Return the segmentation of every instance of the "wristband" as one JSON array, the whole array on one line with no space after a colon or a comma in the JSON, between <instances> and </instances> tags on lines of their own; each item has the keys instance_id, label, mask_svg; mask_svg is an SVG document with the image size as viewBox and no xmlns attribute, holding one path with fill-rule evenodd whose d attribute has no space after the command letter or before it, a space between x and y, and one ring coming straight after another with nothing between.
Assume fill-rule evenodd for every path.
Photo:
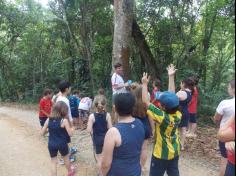
<instances>
[{"instance_id":1,"label":"wristband","mask_svg":"<svg viewBox=\"0 0 236 176\"><path fill-rule=\"evenodd\" d=\"M132 80L128 80L128 82L127 82L130 87L132 83Z\"/></svg>"}]
</instances>

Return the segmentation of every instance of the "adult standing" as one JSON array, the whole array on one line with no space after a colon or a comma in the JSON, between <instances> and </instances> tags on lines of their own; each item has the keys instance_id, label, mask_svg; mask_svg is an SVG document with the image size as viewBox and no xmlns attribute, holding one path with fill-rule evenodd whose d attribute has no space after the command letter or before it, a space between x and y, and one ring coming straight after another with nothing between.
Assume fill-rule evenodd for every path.
<instances>
[{"instance_id":1,"label":"adult standing","mask_svg":"<svg viewBox=\"0 0 236 176\"><path fill-rule=\"evenodd\" d=\"M128 81L126 84L125 82L123 78L122 79L123 74L123 70L122 65L121 63L116 63L114 66L115 71L113 75L112 76L111 80L113 93L113 100L114 98L114 97L116 94L124 92L126 87L128 87L129 83L128 85Z\"/></svg>"}]
</instances>

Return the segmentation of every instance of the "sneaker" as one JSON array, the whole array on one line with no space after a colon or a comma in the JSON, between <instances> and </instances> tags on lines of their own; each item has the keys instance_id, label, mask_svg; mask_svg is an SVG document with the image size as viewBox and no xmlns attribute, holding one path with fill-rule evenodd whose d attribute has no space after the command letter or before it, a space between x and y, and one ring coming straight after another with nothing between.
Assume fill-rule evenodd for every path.
<instances>
[{"instance_id":1,"label":"sneaker","mask_svg":"<svg viewBox=\"0 0 236 176\"><path fill-rule=\"evenodd\" d=\"M65 164L63 159L61 158L59 161L60 166L61 165L64 165Z\"/></svg>"},{"instance_id":2,"label":"sneaker","mask_svg":"<svg viewBox=\"0 0 236 176\"><path fill-rule=\"evenodd\" d=\"M74 146L70 148L70 154L72 155L76 153L78 152L76 151L78 151L76 146Z\"/></svg>"},{"instance_id":3,"label":"sneaker","mask_svg":"<svg viewBox=\"0 0 236 176\"><path fill-rule=\"evenodd\" d=\"M75 162L76 161L76 157L73 155L74 156L70 156L69 159L71 163Z\"/></svg>"}]
</instances>

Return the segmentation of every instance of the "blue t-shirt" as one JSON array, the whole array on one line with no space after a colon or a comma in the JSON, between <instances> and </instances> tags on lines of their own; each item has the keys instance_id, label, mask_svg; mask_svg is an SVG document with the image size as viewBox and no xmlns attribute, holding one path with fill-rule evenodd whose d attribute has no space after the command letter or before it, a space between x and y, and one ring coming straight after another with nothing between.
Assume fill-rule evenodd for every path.
<instances>
[{"instance_id":1,"label":"blue t-shirt","mask_svg":"<svg viewBox=\"0 0 236 176\"><path fill-rule=\"evenodd\" d=\"M71 112L72 117L78 117L79 116L78 109L79 104L78 103L78 98L77 97L72 95L73 96L69 96L69 100L70 104Z\"/></svg>"}]
</instances>

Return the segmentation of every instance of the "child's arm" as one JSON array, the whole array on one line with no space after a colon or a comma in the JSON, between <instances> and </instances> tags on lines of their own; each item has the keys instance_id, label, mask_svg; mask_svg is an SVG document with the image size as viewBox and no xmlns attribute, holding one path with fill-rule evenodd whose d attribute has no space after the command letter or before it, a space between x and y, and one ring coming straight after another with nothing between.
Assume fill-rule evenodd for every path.
<instances>
[{"instance_id":1,"label":"child's arm","mask_svg":"<svg viewBox=\"0 0 236 176\"><path fill-rule=\"evenodd\" d=\"M112 126L112 122L111 117L109 113L107 113L107 127L108 129L112 128L113 124Z\"/></svg>"},{"instance_id":2,"label":"child's arm","mask_svg":"<svg viewBox=\"0 0 236 176\"><path fill-rule=\"evenodd\" d=\"M46 134L48 127L49 119L47 119L41 131L41 134L42 136Z\"/></svg>"},{"instance_id":3,"label":"child's arm","mask_svg":"<svg viewBox=\"0 0 236 176\"><path fill-rule=\"evenodd\" d=\"M235 117L232 117L231 119L227 121L227 122L224 126L223 125L219 131L217 136L219 140L223 142L227 142L234 141L235 139L235 133L233 129L232 130L232 126L235 122Z\"/></svg>"},{"instance_id":4,"label":"child's arm","mask_svg":"<svg viewBox=\"0 0 236 176\"><path fill-rule=\"evenodd\" d=\"M169 82L168 91L176 93L175 92L175 75L177 70L173 64L172 64L168 66L167 69L169 78Z\"/></svg>"},{"instance_id":5,"label":"child's arm","mask_svg":"<svg viewBox=\"0 0 236 176\"><path fill-rule=\"evenodd\" d=\"M87 126L87 130L90 134L92 131L93 125L95 121L94 114L91 114L89 117L88 123Z\"/></svg>"},{"instance_id":6,"label":"child's arm","mask_svg":"<svg viewBox=\"0 0 236 176\"><path fill-rule=\"evenodd\" d=\"M106 176L109 171L110 170L113 158L113 154L114 148L118 145L116 144L121 143L121 138L119 133L117 129L115 128L111 128L107 133L105 137L103 150L102 154L101 165L101 170L102 176Z\"/></svg>"},{"instance_id":7,"label":"child's arm","mask_svg":"<svg viewBox=\"0 0 236 176\"><path fill-rule=\"evenodd\" d=\"M150 80L150 78L147 73L143 73L142 82L142 99L144 104L148 107L149 107L150 103L151 104L149 99L148 96L148 84Z\"/></svg>"},{"instance_id":8,"label":"child's arm","mask_svg":"<svg viewBox=\"0 0 236 176\"><path fill-rule=\"evenodd\" d=\"M72 128L71 127L69 121L66 119L64 119L62 124L62 128L65 128L69 136L72 136L73 134L74 129Z\"/></svg>"}]
</instances>

